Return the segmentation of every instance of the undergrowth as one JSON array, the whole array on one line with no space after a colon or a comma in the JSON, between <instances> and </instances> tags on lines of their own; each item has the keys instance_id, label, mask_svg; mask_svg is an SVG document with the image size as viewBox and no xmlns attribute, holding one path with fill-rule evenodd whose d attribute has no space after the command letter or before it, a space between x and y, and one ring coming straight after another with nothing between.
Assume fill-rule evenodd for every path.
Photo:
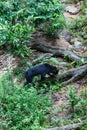
<instances>
[{"instance_id":1,"label":"undergrowth","mask_svg":"<svg viewBox=\"0 0 87 130\"><path fill-rule=\"evenodd\" d=\"M76 36L80 36L84 39L82 40L81 41L81 42L86 43L87 41L87 25L86 27L87 22L86 24L87 19L87 15L83 16L77 19L76 20L72 26L71 28L73 31L73 35Z\"/></svg>"},{"instance_id":2,"label":"undergrowth","mask_svg":"<svg viewBox=\"0 0 87 130\"><path fill-rule=\"evenodd\" d=\"M29 88L20 88L16 85L15 85L13 81L12 75L11 73L4 75L0 82L0 129L4 130L5 129L15 130L19 129L24 130L24 129L29 130L39 130L47 125L46 123L48 119L47 116L47 112L50 111L50 105L51 103L49 99L50 94L43 95L43 92L42 92L38 94L37 90L32 86Z\"/></svg>"},{"instance_id":3,"label":"undergrowth","mask_svg":"<svg viewBox=\"0 0 87 130\"><path fill-rule=\"evenodd\" d=\"M0 41L0 46L5 45L8 49L10 51L15 55L23 57L30 56L31 52L30 50L27 46L27 44L29 44L32 37L32 33L36 30L39 30L37 29L44 31L44 32L53 36L57 35L59 30L65 27L65 20L63 15L64 7L61 3L60 0L48 0L50 1L44 0L40 1L34 0L25 0L27 1L19 0L11 0L5 1L1 0L0 3L0 37L1 43Z\"/></svg>"},{"instance_id":4,"label":"undergrowth","mask_svg":"<svg viewBox=\"0 0 87 130\"><path fill-rule=\"evenodd\" d=\"M77 18L71 25L71 27L70 27L73 33L73 36L76 37L80 36L82 38L78 39L83 43L87 43L87 21L86 23L87 19L87 2L84 0L82 4L81 3L80 12L80 17Z\"/></svg>"},{"instance_id":5,"label":"undergrowth","mask_svg":"<svg viewBox=\"0 0 87 130\"><path fill-rule=\"evenodd\" d=\"M76 123L80 117L84 117L86 115L87 107L87 89L85 88L81 91L80 95L78 94L77 93L74 86L73 86L68 90L69 98L68 103L66 102L65 110L67 106L68 113L69 111L73 117L73 118L70 119L66 118L55 118L55 115L51 112L56 110L51 106L55 104L52 103L51 97L51 93L52 94L54 90L56 92L60 90L59 86L57 82L54 83L48 82L40 84L36 83L30 84L27 86L26 87L22 86L22 88L14 83L14 78L13 73L9 71L9 72L2 76L2 77L0 80L0 122L1 122L0 127L1 130L7 129L14 130L18 129L25 130L23 129L30 130L42 130L43 128L56 126L62 126L62 124L66 125L70 123ZM61 113L63 112L62 107L62 105L60 109L58 109L58 113L62 114ZM86 127L86 119L82 120L83 122L84 120L85 125L82 129Z\"/></svg>"}]
</instances>

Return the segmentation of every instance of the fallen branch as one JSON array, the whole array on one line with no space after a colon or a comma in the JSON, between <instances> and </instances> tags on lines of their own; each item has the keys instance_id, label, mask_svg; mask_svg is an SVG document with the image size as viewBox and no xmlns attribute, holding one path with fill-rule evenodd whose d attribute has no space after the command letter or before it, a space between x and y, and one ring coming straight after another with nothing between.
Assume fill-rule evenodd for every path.
<instances>
[{"instance_id":1,"label":"fallen branch","mask_svg":"<svg viewBox=\"0 0 87 130\"><path fill-rule=\"evenodd\" d=\"M32 65L34 65L45 59L45 58L49 58L53 56L53 54L49 53L47 53L43 55L36 59L32 61Z\"/></svg>"},{"instance_id":2,"label":"fallen branch","mask_svg":"<svg viewBox=\"0 0 87 130\"><path fill-rule=\"evenodd\" d=\"M86 75L87 75L87 65L83 65L85 66L82 66L78 68L72 69L62 74L60 74L58 79L60 79L58 80L65 84L68 84L78 80L82 78Z\"/></svg>"},{"instance_id":3,"label":"fallen branch","mask_svg":"<svg viewBox=\"0 0 87 130\"><path fill-rule=\"evenodd\" d=\"M52 77L50 77L46 78L46 81L53 81L57 79L59 82L60 83L66 84L65 85L76 81L82 78L86 75L87 75L87 64L82 66L81 67L69 70L68 71L61 74L58 74L58 76Z\"/></svg>"},{"instance_id":4,"label":"fallen branch","mask_svg":"<svg viewBox=\"0 0 87 130\"><path fill-rule=\"evenodd\" d=\"M79 128L85 124L83 123L74 123L76 124L72 124L61 127L58 127L46 129L47 130L70 130L74 129Z\"/></svg>"},{"instance_id":5,"label":"fallen branch","mask_svg":"<svg viewBox=\"0 0 87 130\"><path fill-rule=\"evenodd\" d=\"M36 50L46 53L50 53L54 55L52 56L56 56L65 57L72 61L75 61L76 63L81 62L81 59L83 59L84 63L87 63L87 57L83 57L79 55L78 55L75 53L69 50L65 50L60 48L55 47L57 48L49 46L47 46L42 44L32 43L33 44L29 44L29 47L33 48L31 49L36 49Z\"/></svg>"},{"instance_id":6,"label":"fallen branch","mask_svg":"<svg viewBox=\"0 0 87 130\"><path fill-rule=\"evenodd\" d=\"M71 50L66 50L59 48L57 48L49 46L44 45L42 44L32 43L28 45L33 49L37 49L35 50L41 51L47 53L51 53L53 57L54 56L60 56L65 57L65 56L69 58L67 59L69 59L76 62L77 63L81 61L81 59L84 59L84 63L87 63L87 57L84 57L84 58L81 56L77 55L77 54L70 51ZM50 80L50 81L58 79L60 83L67 84L71 83L78 80L86 75L87 75L87 64L84 65L78 68L69 70L70 71L64 72L63 74L59 74L57 77L50 77L46 78L46 80Z\"/></svg>"}]
</instances>

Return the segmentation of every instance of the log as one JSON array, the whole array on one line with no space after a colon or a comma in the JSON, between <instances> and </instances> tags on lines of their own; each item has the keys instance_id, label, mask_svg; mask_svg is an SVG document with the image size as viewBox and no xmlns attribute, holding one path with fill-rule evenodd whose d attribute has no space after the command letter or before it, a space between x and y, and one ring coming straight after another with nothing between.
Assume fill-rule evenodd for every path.
<instances>
[{"instance_id":1,"label":"log","mask_svg":"<svg viewBox=\"0 0 87 130\"><path fill-rule=\"evenodd\" d=\"M54 54L52 55L58 57L58 56L62 57L66 57L65 58L70 60L71 61L75 61L76 63L81 62L82 58L85 64L86 62L87 64L87 57L83 57L69 50L61 49L62 48L48 46L41 44L37 43L39 44L35 43L31 43L27 45L32 49L34 49L45 53L49 53Z\"/></svg>"},{"instance_id":2,"label":"log","mask_svg":"<svg viewBox=\"0 0 87 130\"><path fill-rule=\"evenodd\" d=\"M50 53L47 53L43 55L36 59L35 58L32 62L32 65L34 65L38 63L46 58L46 59L52 57L54 55Z\"/></svg>"},{"instance_id":3,"label":"log","mask_svg":"<svg viewBox=\"0 0 87 130\"><path fill-rule=\"evenodd\" d=\"M85 65L84 65L80 67L74 69L68 70L68 71L63 73L58 76L59 81L60 81L64 84L68 84L78 80L82 78L86 75L87 75L87 64Z\"/></svg>"},{"instance_id":4,"label":"log","mask_svg":"<svg viewBox=\"0 0 87 130\"><path fill-rule=\"evenodd\" d=\"M65 50L60 48L56 48L54 47L48 46L41 44L38 43L38 44L34 42L35 43L30 43L29 46L30 47L33 49L35 49L39 51L52 54L52 56L55 56L68 57L69 60L73 61L77 62L75 63L81 62L82 58L83 60L85 65L82 66L78 68L72 69L68 71L61 74L57 74L59 75L54 77L50 77L46 78L45 82L47 80L48 82L49 80L52 81L58 79L59 83L66 84L68 84L78 80L86 75L87 75L87 57L83 57L79 55L78 55L75 53L69 50Z\"/></svg>"},{"instance_id":5,"label":"log","mask_svg":"<svg viewBox=\"0 0 87 130\"><path fill-rule=\"evenodd\" d=\"M83 123L74 123L76 124L72 124L61 127L57 127L45 129L46 130L70 130L79 128L85 124Z\"/></svg>"},{"instance_id":6,"label":"log","mask_svg":"<svg viewBox=\"0 0 87 130\"><path fill-rule=\"evenodd\" d=\"M73 69L71 69L61 74L58 74L57 76L45 78L47 79L44 81L51 81L58 80L58 82L63 84L66 85L70 83L74 82L82 78L86 75L87 75L87 64L85 65L84 65L80 67Z\"/></svg>"}]
</instances>

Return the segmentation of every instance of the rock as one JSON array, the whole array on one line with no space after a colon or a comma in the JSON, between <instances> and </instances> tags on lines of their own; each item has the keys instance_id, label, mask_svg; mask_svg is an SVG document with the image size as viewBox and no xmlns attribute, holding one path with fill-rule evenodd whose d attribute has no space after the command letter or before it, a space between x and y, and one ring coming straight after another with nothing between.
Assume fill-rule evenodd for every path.
<instances>
[{"instance_id":1,"label":"rock","mask_svg":"<svg viewBox=\"0 0 87 130\"><path fill-rule=\"evenodd\" d=\"M79 2L75 4L75 7L77 7L81 5L81 2Z\"/></svg>"},{"instance_id":2,"label":"rock","mask_svg":"<svg viewBox=\"0 0 87 130\"><path fill-rule=\"evenodd\" d=\"M66 40L67 42L71 42L71 37L72 39L71 34L69 30L62 30L64 31L60 32L59 36L60 40L62 38Z\"/></svg>"},{"instance_id":3,"label":"rock","mask_svg":"<svg viewBox=\"0 0 87 130\"><path fill-rule=\"evenodd\" d=\"M77 15L75 14L79 13L79 9L77 8L73 5L70 5L66 7L66 12L68 12L72 15Z\"/></svg>"},{"instance_id":4,"label":"rock","mask_svg":"<svg viewBox=\"0 0 87 130\"><path fill-rule=\"evenodd\" d=\"M71 13L65 12L64 13L64 17L69 21L71 21L72 19L72 21L80 16L78 15L80 14L73 15L69 14Z\"/></svg>"},{"instance_id":5,"label":"rock","mask_svg":"<svg viewBox=\"0 0 87 130\"><path fill-rule=\"evenodd\" d=\"M70 34L66 34L65 39L67 42L71 42L71 35Z\"/></svg>"},{"instance_id":6,"label":"rock","mask_svg":"<svg viewBox=\"0 0 87 130\"><path fill-rule=\"evenodd\" d=\"M77 50L78 49L81 47L82 43L76 39L74 41L74 46Z\"/></svg>"},{"instance_id":7,"label":"rock","mask_svg":"<svg viewBox=\"0 0 87 130\"><path fill-rule=\"evenodd\" d=\"M71 45L69 45L71 44L64 39L62 38L59 39L56 39L57 46L60 48L67 49L73 49L73 46Z\"/></svg>"},{"instance_id":8,"label":"rock","mask_svg":"<svg viewBox=\"0 0 87 130\"><path fill-rule=\"evenodd\" d=\"M67 0L63 0L60 2L65 3L66 3Z\"/></svg>"}]
</instances>

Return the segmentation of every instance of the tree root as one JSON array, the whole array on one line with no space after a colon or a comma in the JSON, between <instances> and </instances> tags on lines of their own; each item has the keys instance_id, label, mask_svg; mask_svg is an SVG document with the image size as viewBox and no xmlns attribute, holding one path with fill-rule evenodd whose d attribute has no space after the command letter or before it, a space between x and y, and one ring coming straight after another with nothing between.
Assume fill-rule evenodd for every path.
<instances>
[{"instance_id":1,"label":"tree root","mask_svg":"<svg viewBox=\"0 0 87 130\"><path fill-rule=\"evenodd\" d=\"M65 57L67 59L72 60L70 61L75 61L76 63L81 62L82 58L85 64L86 62L87 64L87 57L83 57L69 50L65 50L60 48L55 47L57 48L49 46L47 46L42 44L32 43L33 44L29 44L29 47L33 48L31 49L36 49L36 50L46 53L50 53L54 55L52 56L56 56Z\"/></svg>"},{"instance_id":2,"label":"tree root","mask_svg":"<svg viewBox=\"0 0 87 130\"><path fill-rule=\"evenodd\" d=\"M70 83L74 82L82 78L86 75L87 75L87 65L85 65L81 66L81 67L69 70L68 71L58 75L59 76L50 77L46 78L46 81L53 81L57 79L59 83L61 83L65 85L69 84Z\"/></svg>"},{"instance_id":3,"label":"tree root","mask_svg":"<svg viewBox=\"0 0 87 130\"><path fill-rule=\"evenodd\" d=\"M58 127L46 129L47 130L70 130L79 128L85 124L83 123L74 123L76 124L72 124L61 127Z\"/></svg>"},{"instance_id":4,"label":"tree root","mask_svg":"<svg viewBox=\"0 0 87 130\"><path fill-rule=\"evenodd\" d=\"M33 49L37 49L35 50L41 51L47 53L49 53L39 58L40 61L42 57L43 58L48 55L48 57L51 56L57 56L68 57L68 59L69 59L76 62L77 63L81 61L81 59L84 59L84 63L86 64L78 68L72 69L68 71L58 75L59 76L51 77L46 78L47 82L48 80L52 81L58 79L59 83L67 84L71 83L80 79L86 75L87 75L87 63L86 65L87 61L87 57L84 57L84 58L81 56L77 55L77 54L70 51L71 50L66 50L59 48L52 47L41 44L32 43L34 44L29 44L29 46ZM35 63L38 62L38 59L35 61L33 61L33 64L37 64Z\"/></svg>"},{"instance_id":5,"label":"tree root","mask_svg":"<svg viewBox=\"0 0 87 130\"><path fill-rule=\"evenodd\" d=\"M36 59L32 61L32 65L34 65L45 59L45 58L49 58L53 56L53 54L49 53L47 53L43 55Z\"/></svg>"}]
</instances>

